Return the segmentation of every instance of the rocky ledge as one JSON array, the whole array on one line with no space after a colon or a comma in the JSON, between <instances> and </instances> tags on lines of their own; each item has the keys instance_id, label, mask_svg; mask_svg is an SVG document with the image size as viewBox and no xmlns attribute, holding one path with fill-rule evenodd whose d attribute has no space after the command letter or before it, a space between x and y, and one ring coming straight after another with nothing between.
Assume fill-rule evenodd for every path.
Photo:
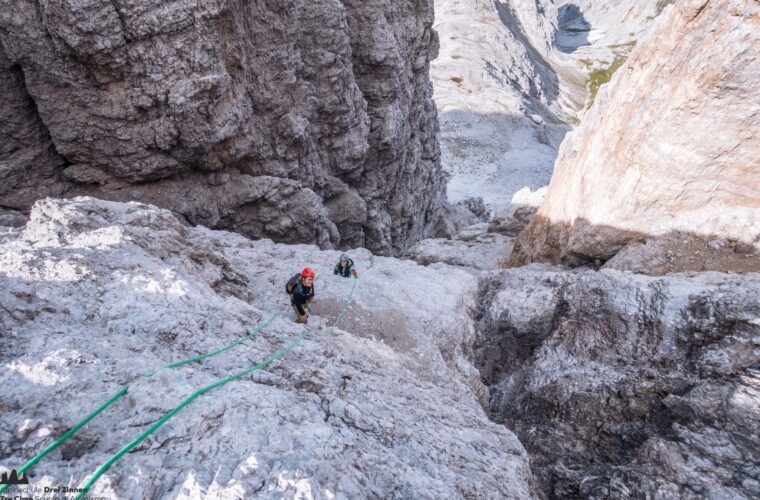
<instances>
[{"instance_id":1,"label":"rocky ledge","mask_svg":"<svg viewBox=\"0 0 760 500\"><path fill-rule=\"evenodd\" d=\"M476 306L477 278L446 265L420 266L411 262L374 256L365 250L351 252L361 276L340 328L329 331L351 290L352 281L331 274L339 253L305 245L280 245L267 240L252 241L233 233L184 226L168 211L137 203L124 204L85 198L38 201L25 227L0 229L0 385L5 389L0 402L0 463L4 470L19 467L127 383L129 393L29 471L30 483L42 487L80 487L91 472L197 389L261 362L302 335L303 329L293 322L283 284L306 264L317 269L316 301L310 326L313 333L274 364L199 397L113 466L95 486L93 495L127 499L152 498L528 498L540 496L524 449L508 429L489 420L483 408L488 394L465 354L476 333L471 315ZM211 351L239 339L277 311L282 315L250 341L219 355L147 378L143 375L171 362Z\"/></svg>"}]
</instances>

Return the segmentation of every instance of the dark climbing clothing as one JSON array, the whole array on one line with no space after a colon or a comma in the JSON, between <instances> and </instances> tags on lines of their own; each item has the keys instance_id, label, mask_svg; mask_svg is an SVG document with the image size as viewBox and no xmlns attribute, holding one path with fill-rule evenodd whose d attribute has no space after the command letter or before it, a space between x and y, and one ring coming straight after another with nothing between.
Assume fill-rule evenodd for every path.
<instances>
[{"instance_id":1,"label":"dark climbing clothing","mask_svg":"<svg viewBox=\"0 0 760 500\"><path fill-rule=\"evenodd\" d=\"M314 286L309 287L304 285L300 279L293 289L291 296L291 304L299 315L303 316L307 314L304 306L308 305L311 300L314 296Z\"/></svg>"},{"instance_id":2,"label":"dark climbing clothing","mask_svg":"<svg viewBox=\"0 0 760 500\"><path fill-rule=\"evenodd\" d=\"M334 274L339 275L346 278L351 277L353 268L354 267L354 263L352 259L348 259L347 264L344 268L339 261L334 268Z\"/></svg>"},{"instance_id":3,"label":"dark climbing clothing","mask_svg":"<svg viewBox=\"0 0 760 500\"><path fill-rule=\"evenodd\" d=\"M285 290L288 295L292 295L294 287L300 282L301 276L300 272L291 277L286 284Z\"/></svg>"}]
</instances>

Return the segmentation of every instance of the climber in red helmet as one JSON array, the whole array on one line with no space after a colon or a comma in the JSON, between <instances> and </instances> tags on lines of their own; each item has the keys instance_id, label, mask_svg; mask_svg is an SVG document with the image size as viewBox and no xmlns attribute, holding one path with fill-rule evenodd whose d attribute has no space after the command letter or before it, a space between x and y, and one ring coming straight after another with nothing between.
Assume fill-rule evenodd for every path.
<instances>
[{"instance_id":1,"label":"climber in red helmet","mask_svg":"<svg viewBox=\"0 0 760 500\"><path fill-rule=\"evenodd\" d=\"M314 295L314 285L315 273L310 267L305 267L302 272L293 276L288 282L285 289L291 298L291 304L296 314L296 322L304 324L308 324L308 314L310 311L310 305Z\"/></svg>"}]
</instances>

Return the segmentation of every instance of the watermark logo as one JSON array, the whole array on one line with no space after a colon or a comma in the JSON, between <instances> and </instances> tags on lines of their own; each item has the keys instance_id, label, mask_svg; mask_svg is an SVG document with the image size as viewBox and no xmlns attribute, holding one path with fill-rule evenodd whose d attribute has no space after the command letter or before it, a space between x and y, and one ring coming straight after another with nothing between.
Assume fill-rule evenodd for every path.
<instances>
[{"instance_id":1,"label":"watermark logo","mask_svg":"<svg viewBox=\"0 0 760 500\"><path fill-rule=\"evenodd\" d=\"M29 480L23 472L19 478L16 469L11 469L10 475L6 472L2 473L2 476L0 480L0 484L5 485L29 485Z\"/></svg>"}]
</instances>

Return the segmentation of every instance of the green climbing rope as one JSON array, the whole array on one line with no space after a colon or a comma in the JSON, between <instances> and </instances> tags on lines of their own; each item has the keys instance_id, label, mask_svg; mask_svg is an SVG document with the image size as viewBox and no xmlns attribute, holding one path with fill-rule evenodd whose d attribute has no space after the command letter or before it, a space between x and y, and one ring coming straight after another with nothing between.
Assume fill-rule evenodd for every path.
<instances>
[{"instance_id":1,"label":"green climbing rope","mask_svg":"<svg viewBox=\"0 0 760 500\"><path fill-rule=\"evenodd\" d=\"M96 410L88 415L57 440L20 468L17 470L20 475L32 467L38 462L70 437L76 432L109 406L118 399L127 393L128 386L126 386L115 394L105 403ZM0 493L4 492L10 485L4 484L0 486Z\"/></svg>"},{"instance_id":2,"label":"green climbing rope","mask_svg":"<svg viewBox=\"0 0 760 500\"><path fill-rule=\"evenodd\" d=\"M311 334L310 330L305 328L303 334L284 348L257 365L231 376L227 377L200 389L189 396L147 430L124 447L98 468L75 498L75 500L80 500L98 479L117 461L165 423L183 408L188 405L195 399L201 395L262 368L282 357L303 340ZM325 332L326 334L335 329L343 317L352 298L358 280L355 276L351 289L336 320Z\"/></svg>"},{"instance_id":3,"label":"green climbing rope","mask_svg":"<svg viewBox=\"0 0 760 500\"><path fill-rule=\"evenodd\" d=\"M205 359L222 353L237 346L254 337L280 315L276 313L271 316L262 324L254 330L248 335L231 344L219 349L206 354L189 358L166 365L162 368L168 369L172 369L187 364ZM151 378L155 373L152 372L146 375Z\"/></svg>"},{"instance_id":4,"label":"green climbing rope","mask_svg":"<svg viewBox=\"0 0 760 500\"><path fill-rule=\"evenodd\" d=\"M129 386L125 386L105 403L96 410L88 415L57 440L42 451L19 469L18 472L20 474L28 470L48 454L54 450L95 417L128 392ZM161 369L171 369L220 354L252 338L278 317L280 313L275 313L246 336L224 347L206 354L189 358L166 365ZM4 484L0 486L0 493L3 493L10 485ZM157 372L150 372L145 376L152 377Z\"/></svg>"}]
</instances>

